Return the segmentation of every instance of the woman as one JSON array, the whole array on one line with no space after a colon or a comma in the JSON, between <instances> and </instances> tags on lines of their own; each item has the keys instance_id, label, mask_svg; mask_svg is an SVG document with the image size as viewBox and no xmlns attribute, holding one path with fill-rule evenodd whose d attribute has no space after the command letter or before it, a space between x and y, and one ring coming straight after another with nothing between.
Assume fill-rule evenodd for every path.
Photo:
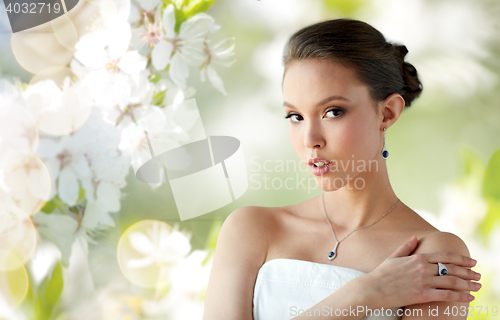
<instances>
[{"instance_id":1,"label":"woman","mask_svg":"<svg viewBox=\"0 0 500 320\"><path fill-rule=\"evenodd\" d=\"M407 51L405 46L388 43L380 32L364 22L346 19L337 19L314 24L295 33L288 42L284 56L283 105L289 124L290 141L298 155L312 173L323 194L306 201L282 207L243 207L232 212L223 224L219 235L207 291L204 320L221 319L263 320L268 319L466 319L471 291L478 291L480 275L470 269L475 263L463 241L454 234L439 231L397 198L390 184L385 161L388 155L384 135L422 90L415 68L404 60Z\"/></svg>"}]
</instances>

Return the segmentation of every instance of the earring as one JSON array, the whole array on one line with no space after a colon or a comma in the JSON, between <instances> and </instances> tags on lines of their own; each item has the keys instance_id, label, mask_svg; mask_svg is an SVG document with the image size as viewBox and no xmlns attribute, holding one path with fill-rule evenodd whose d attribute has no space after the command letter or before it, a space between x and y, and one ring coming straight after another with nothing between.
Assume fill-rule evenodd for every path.
<instances>
[{"instance_id":1,"label":"earring","mask_svg":"<svg viewBox=\"0 0 500 320\"><path fill-rule=\"evenodd\" d=\"M382 157L385 159L387 159L389 155L389 151L388 153L385 142L386 134L386 130L387 129L383 128L384 132L384 143L382 153Z\"/></svg>"}]
</instances>

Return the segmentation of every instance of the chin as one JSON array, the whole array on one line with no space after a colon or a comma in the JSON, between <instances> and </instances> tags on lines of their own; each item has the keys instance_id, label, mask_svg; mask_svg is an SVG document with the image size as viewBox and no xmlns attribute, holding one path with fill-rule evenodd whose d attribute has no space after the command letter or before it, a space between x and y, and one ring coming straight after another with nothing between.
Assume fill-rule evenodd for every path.
<instances>
[{"instance_id":1,"label":"chin","mask_svg":"<svg viewBox=\"0 0 500 320\"><path fill-rule=\"evenodd\" d=\"M342 188L346 185L345 179L342 178L337 176L331 176L327 175L319 176L312 176L315 178L316 184L320 189L326 192L329 191L334 191L338 190Z\"/></svg>"}]
</instances>

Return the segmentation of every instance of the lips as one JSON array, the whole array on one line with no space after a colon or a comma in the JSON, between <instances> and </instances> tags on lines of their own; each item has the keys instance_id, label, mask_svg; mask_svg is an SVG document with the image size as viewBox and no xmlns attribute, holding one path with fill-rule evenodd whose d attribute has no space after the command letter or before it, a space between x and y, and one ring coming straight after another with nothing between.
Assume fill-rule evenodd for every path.
<instances>
[{"instance_id":1,"label":"lips","mask_svg":"<svg viewBox=\"0 0 500 320\"><path fill-rule=\"evenodd\" d=\"M321 158L313 158L309 160L309 168L312 173L317 176L321 176L326 174L330 172L330 170L334 163L333 161L329 161L325 159ZM320 167L316 167L313 163L315 162L325 162L326 164Z\"/></svg>"},{"instance_id":2,"label":"lips","mask_svg":"<svg viewBox=\"0 0 500 320\"><path fill-rule=\"evenodd\" d=\"M326 163L330 162L330 161L323 158L310 158L308 162L309 165L313 165L313 163L323 162L327 162Z\"/></svg>"}]
</instances>

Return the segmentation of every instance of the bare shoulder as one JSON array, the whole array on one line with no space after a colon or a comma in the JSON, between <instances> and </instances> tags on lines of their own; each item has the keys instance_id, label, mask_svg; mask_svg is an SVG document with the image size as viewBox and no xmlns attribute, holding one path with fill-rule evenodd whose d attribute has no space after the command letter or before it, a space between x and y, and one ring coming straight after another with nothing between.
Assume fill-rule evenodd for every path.
<instances>
[{"instance_id":1,"label":"bare shoulder","mask_svg":"<svg viewBox=\"0 0 500 320\"><path fill-rule=\"evenodd\" d=\"M268 233L268 222L271 217L268 208L253 206L237 208L225 219L218 236L212 264L205 303L204 320L225 318L252 319L253 305L253 295L256 278L259 270L267 257Z\"/></svg>"},{"instance_id":2,"label":"bare shoulder","mask_svg":"<svg viewBox=\"0 0 500 320\"><path fill-rule=\"evenodd\" d=\"M467 246L463 240L458 236L454 234L449 232L435 231L436 232L431 232L423 236L419 239L419 243L414 252L415 253L446 252L455 253L465 256L470 257L470 253Z\"/></svg>"},{"instance_id":3,"label":"bare shoulder","mask_svg":"<svg viewBox=\"0 0 500 320\"><path fill-rule=\"evenodd\" d=\"M445 252L458 254L466 257L470 257L468 249L464 241L458 236L450 232L434 231L436 232L431 232L419 238L419 243L414 253L422 253ZM450 310L468 310L469 302L449 301L430 301L430 302L405 306L405 314L402 318L402 320L411 320L422 319L422 310L425 314L426 310L436 310L437 312L432 316L437 319L467 319L467 315L461 312L457 314L454 312L450 312ZM457 292L469 293L469 290L465 291L458 290ZM446 266L450 268L451 264ZM425 319L429 318L424 316ZM449 279L453 279L451 276Z\"/></svg>"},{"instance_id":4,"label":"bare shoulder","mask_svg":"<svg viewBox=\"0 0 500 320\"><path fill-rule=\"evenodd\" d=\"M269 238L269 225L272 218L272 211L270 208L255 206L245 206L235 210L225 219L218 236L216 248L216 254L230 264L242 264L246 270L255 272L264 262L266 258Z\"/></svg>"},{"instance_id":5,"label":"bare shoulder","mask_svg":"<svg viewBox=\"0 0 500 320\"><path fill-rule=\"evenodd\" d=\"M260 248L260 254L256 254L253 258L257 258L263 254L263 259L268 251L263 249L267 249L269 235L268 231L273 219L273 208L254 206L245 206L234 210L225 220L220 230L219 237L227 237L236 242L243 247L249 246Z\"/></svg>"}]
</instances>

